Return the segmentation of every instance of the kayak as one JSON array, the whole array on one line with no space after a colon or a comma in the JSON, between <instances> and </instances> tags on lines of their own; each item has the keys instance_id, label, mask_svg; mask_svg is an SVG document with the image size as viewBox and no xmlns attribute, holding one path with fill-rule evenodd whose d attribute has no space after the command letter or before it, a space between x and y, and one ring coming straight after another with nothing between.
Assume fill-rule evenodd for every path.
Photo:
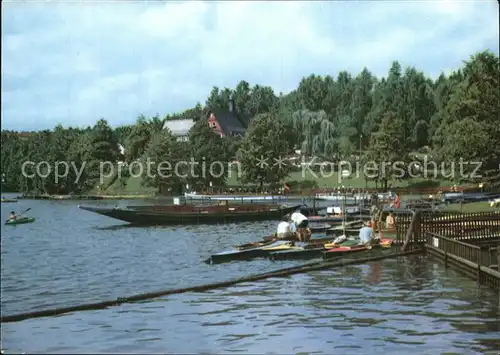
<instances>
[{"instance_id":1,"label":"kayak","mask_svg":"<svg viewBox=\"0 0 500 355\"><path fill-rule=\"evenodd\" d=\"M9 220L5 222L5 225L15 225L22 224L31 223L35 221L35 218L27 217L23 217L15 220Z\"/></svg>"}]
</instances>

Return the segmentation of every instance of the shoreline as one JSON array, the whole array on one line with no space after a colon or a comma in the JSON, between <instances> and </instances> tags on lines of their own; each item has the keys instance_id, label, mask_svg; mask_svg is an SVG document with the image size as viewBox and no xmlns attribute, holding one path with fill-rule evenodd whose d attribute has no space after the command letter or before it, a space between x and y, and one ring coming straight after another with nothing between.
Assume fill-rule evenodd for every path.
<instances>
[{"instance_id":1,"label":"shoreline","mask_svg":"<svg viewBox=\"0 0 500 355\"><path fill-rule=\"evenodd\" d=\"M34 195L18 196L17 199L20 200L58 200L62 201L71 200L75 201L96 200L120 200L143 199L157 199L162 198L153 195L149 195L143 194L145 195L40 195L38 196Z\"/></svg>"}]
</instances>

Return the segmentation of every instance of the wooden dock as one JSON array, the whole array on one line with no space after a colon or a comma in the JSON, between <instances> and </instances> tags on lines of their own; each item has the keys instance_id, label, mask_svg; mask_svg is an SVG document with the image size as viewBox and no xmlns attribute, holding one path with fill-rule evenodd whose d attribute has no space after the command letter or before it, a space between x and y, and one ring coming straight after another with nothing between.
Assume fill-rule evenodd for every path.
<instances>
[{"instance_id":1,"label":"wooden dock","mask_svg":"<svg viewBox=\"0 0 500 355\"><path fill-rule=\"evenodd\" d=\"M444 262L446 267L452 267L472 278L476 279L481 284L485 284L500 291L500 211L472 213L415 212L397 216L396 225L397 232L395 244L401 245L401 251L420 249Z\"/></svg>"}]
</instances>

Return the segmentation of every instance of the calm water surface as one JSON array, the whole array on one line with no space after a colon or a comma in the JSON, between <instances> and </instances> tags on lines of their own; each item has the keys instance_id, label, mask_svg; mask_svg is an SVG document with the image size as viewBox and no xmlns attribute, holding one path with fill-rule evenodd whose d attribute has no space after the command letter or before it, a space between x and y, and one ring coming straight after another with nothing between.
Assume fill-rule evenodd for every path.
<instances>
[{"instance_id":1,"label":"calm water surface","mask_svg":"<svg viewBox=\"0 0 500 355\"><path fill-rule=\"evenodd\" d=\"M135 304L128 304L104 310L74 313L57 317L35 319L2 325L2 348L8 353L118 353L253 353L396 354L407 353L430 354L453 353L467 354L484 353L496 354L500 347L500 295L488 289L477 289L475 282L461 276L422 256L405 258L262 281L203 293L188 293ZM236 244L258 239L274 230L276 222L210 226L142 228L120 228L117 221L79 210L76 202L21 201L16 204L2 204L2 219L13 207L17 212L32 207L28 215L38 218L36 223L17 226L2 226L2 313L9 314L107 300L139 293L219 281L296 265L302 262L258 260L209 266L202 262L208 255L228 248ZM138 203L126 200L122 205Z\"/></svg>"}]
</instances>

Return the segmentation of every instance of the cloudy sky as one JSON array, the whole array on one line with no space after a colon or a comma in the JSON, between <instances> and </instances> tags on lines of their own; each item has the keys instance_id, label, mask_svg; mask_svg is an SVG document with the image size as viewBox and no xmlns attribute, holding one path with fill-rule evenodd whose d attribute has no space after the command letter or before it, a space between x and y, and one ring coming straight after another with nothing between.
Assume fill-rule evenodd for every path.
<instances>
[{"instance_id":1,"label":"cloudy sky","mask_svg":"<svg viewBox=\"0 0 500 355\"><path fill-rule=\"evenodd\" d=\"M312 73L336 75L341 69L356 73L366 66L379 77L386 74L392 60L399 60L403 65L415 66L432 76L455 69L474 52L489 49L499 53L498 2L494 0L413 2L403 1L342 2L204 2L76 2L2 2L2 129L28 130L49 129L60 123L66 126L89 126L101 117L106 118L113 126L134 122L138 114L152 115L179 112L205 100L212 86L233 87L242 79L254 84L271 85L277 93L295 88L302 77Z\"/></svg>"}]
</instances>

